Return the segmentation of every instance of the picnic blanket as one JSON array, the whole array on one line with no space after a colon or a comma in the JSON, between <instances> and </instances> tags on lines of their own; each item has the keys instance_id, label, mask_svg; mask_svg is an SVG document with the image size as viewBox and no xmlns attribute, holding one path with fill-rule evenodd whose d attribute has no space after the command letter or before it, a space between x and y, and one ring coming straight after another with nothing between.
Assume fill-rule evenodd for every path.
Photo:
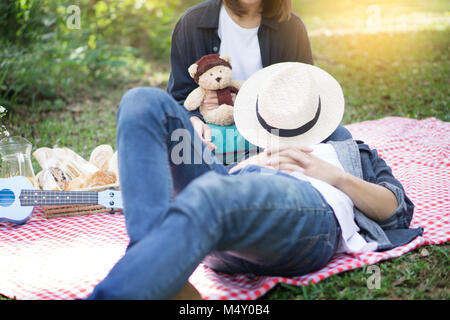
<instances>
[{"instance_id":1,"label":"picnic blanket","mask_svg":"<svg viewBox=\"0 0 450 320\"><path fill-rule=\"evenodd\" d=\"M450 238L449 218L450 214L449 170L450 124L434 118L418 120L395 117L390 117L382 119L353 124L347 126L355 138L364 141L378 150L381 157L392 167L394 174L402 183L408 195L416 205L411 227L423 226L425 233L408 244L388 251L356 254L338 254L323 268L315 272L302 276L290 278L246 275L228 275L217 273L203 265L199 265L189 280L205 299L256 299L281 282L299 286L318 282L334 274L368 265L399 256L420 246L446 243ZM112 215L108 213L61 218L46 219L41 209L36 208L30 220L21 227L6 223L0 224L0 293L12 298L23 299L74 299L87 297L97 283L103 279L115 263L124 254L128 241L123 214Z\"/></svg>"}]
</instances>

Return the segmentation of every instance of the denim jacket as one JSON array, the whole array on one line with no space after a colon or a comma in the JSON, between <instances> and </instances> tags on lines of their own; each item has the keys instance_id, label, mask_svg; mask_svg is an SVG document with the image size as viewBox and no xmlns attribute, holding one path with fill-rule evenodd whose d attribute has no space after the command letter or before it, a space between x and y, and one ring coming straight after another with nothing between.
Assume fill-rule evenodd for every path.
<instances>
[{"instance_id":1,"label":"denim jacket","mask_svg":"<svg viewBox=\"0 0 450 320\"><path fill-rule=\"evenodd\" d=\"M376 241L378 245L377 251L382 251L391 249L408 243L418 236L423 234L423 228L410 229L409 226L413 215L414 205L407 196L401 184L393 175L391 169L382 158L379 157L376 150L371 150L368 145L358 140L350 140L341 141L328 141L336 150L339 159L345 171L366 181L386 187L394 193L398 202L398 207L390 217L383 221L377 222L369 218L355 207L354 208L355 220L360 228L360 233L367 242Z\"/></svg>"}]
</instances>

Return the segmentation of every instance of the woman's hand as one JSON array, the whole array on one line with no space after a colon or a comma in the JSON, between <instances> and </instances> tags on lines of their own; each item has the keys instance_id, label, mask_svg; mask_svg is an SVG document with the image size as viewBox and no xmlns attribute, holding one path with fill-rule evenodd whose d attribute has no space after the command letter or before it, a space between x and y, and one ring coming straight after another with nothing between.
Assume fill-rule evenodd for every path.
<instances>
[{"instance_id":1,"label":"woman's hand","mask_svg":"<svg viewBox=\"0 0 450 320\"><path fill-rule=\"evenodd\" d=\"M306 175L326 182L333 186L337 186L345 172L341 169L311 154L314 149L307 147L286 147L276 150L266 150L268 156L268 160L266 164L268 166L286 173L291 173L296 171L300 171Z\"/></svg>"},{"instance_id":2,"label":"woman's hand","mask_svg":"<svg viewBox=\"0 0 450 320\"><path fill-rule=\"evenodd\" d=\"M212 151L216 150L218 148L210 141L212 141L211 134L211 128L207 125L199 118L195 116L193 116L189 118L194 129L198 134L201 138L203 142L207 145L208 148Z\"/></svg>"}]
</instances>

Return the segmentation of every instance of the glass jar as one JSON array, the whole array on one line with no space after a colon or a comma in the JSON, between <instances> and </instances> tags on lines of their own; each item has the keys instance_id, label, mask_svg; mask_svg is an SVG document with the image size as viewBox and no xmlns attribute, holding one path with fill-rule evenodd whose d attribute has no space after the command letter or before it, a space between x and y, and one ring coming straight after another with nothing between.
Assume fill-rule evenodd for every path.
<instances>
[{"instance_id":1,"label":"glass jar","mask_svg":"<svg viewBox=\"0 0 450 320\"><path fill-rule=\"evenodd\" d=\"M2 161L0 175L2 178L6 178L16 176L24 176L30 179L34 186L36 186L36 180L31 161L31 154L32 144L25 138L18 136L14 136L12 137L6 137L0 140L0 153Z\"/></svg>"}]
</instances>

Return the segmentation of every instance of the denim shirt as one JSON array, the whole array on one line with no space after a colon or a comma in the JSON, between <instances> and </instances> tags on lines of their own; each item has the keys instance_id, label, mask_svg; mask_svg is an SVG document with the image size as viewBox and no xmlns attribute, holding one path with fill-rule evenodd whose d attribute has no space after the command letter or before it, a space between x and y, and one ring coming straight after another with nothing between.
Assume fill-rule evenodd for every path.
<instances>
[{"instance_id":1,"label":"denim shirt","mask_svg":"<svg viewBox=\"0 0 450 320\"><path fill-rule=\"evenodd\" d=\"M402 185L393 175L391 169L382 158L379 157L375 149L371 150L368 145L358 140L350 140L341 141L328 141L336 150L339 159L345 171L368 182L374 183L385 187L393 192L398 202L398 206L394 213L388 218L381 222L377 222L369 218L355 207L354 208L355 220L360 228L360 233L367 242L376 241L378 245L377 251L382 251L391 249L408 243L418 236L423 234L423 228L410 229L409 226L412 219L414 209L414 205L405 192Z\"/></svg>"},{"instance_id":2,"label":"denim shirt","mask_svg":"<svg viewBox=\"0 0 450 320\"><path fill-rule=\"evenodd\" d=\"M167 88L167 92L181 105L189 94L198 86L188 73L189 66L206 54L219 53L221 41L217 32L219 21L219 16L222 0L207 0L187 10L176 24L172 36L170 62L171 60L171 71ZM258 33L263 68L275 63L292 61L313 64L311 47L305 26L300 18L293 13L291 19L279 23L277 18L262 18ZM191 116L197 116L203 120L199 110L191 112Z\"/></svg>"}]
</instances>

